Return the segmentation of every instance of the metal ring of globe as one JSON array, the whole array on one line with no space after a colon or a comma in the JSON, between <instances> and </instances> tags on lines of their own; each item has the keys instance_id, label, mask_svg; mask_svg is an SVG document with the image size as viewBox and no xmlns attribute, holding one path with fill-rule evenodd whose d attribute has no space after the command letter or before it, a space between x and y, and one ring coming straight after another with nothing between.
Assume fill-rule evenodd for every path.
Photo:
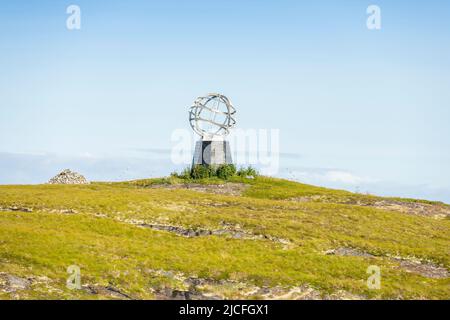
<instances>
[{"instance_id":1,"label":"metal ring of globe","mask_svg":"<svg viewBox=\"0 0 450 320\"><path fill-rule=\"evenodd\" d=\"M196 99L190 109L189 114L189 118L190 124L193 130L204 139L209 139L220 138L228 135L230 130L236 123L234 116L236 111L231 102L226 96L216 93L212 93Z\"/></svg>"}]
</instances>

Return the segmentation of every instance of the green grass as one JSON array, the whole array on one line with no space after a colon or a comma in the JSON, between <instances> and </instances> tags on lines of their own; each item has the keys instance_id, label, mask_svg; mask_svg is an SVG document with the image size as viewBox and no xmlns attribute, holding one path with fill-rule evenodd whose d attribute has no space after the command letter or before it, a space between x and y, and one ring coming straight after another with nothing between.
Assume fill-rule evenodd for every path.
<instances>
[{"instance_id":1,"label":"green grass","mask_svg":"<svg viewBox=\"0 0 450 320\"><path fill-rule=\"evenodd\" d=\"M341 290L371 298L415 298L450 299L450 279L431 279L402 270L389 256L415 257L450 268L450 221L381 210L352 204L355 200L370 203L381 198L306 185L284 180L261 177L254 179L234 177L230 180L251 185L242 196L233 196L210 194L181 189L149 188L153 185L187 183L182 179L172 177L117 183L97 183L79 186L49 185L17 186L0 186L0 207L6 208L14 206L32 208L32 212L0 211L0 271L22 277L47 277L49 282L15 293L0 293L0 298L29 298L52 299L103 298L80 290L66 289L67 267L73 264L80 266L82 283L115 287L135 298L150 299L155 297L153 289L168 286L183 286L172 279L157 276L148 270L165 270L211 279L230 279L260 286L297 286L307 284L327 294ZM188 228L221 229L225 223L239 227L253 234L262 234L289 240L291 245L287 247L270 240L233 239L227 236L213 236L186 238L164 231L157 231L132 225L130 221L176 225ZM382 290L369 290L366 286L366 269L370 264L382 267ZM373 258L324 255L323 251L338 247L353 247L374 254ZM214 178L194 182L202 184L218 184L224 181ZM316 197L306 202L289 201L300 197ZM68 209L77 213L60 213ZM443 204L421 201L435 205ZM411 199L396 199L407 202Z\"/></svg>"}]
</instances>

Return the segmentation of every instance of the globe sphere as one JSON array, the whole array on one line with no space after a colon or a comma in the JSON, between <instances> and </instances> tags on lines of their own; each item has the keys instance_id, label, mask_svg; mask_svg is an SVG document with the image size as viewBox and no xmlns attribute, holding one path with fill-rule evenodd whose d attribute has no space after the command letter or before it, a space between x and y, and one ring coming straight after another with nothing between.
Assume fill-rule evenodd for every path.
<instances>
[{"instance_id":1,"label":"globe sphere","mask_svg":"<svg viewBox=\"0 0 450 320\"><path fill-rule=\"evenodd\" d=\"M236 122L234 116L236 111L231 102L226 96L216 93L212 93L196 99L190 109L189 114L189 119L192 129L204 139L211 139L223 137L229 134L230 129L234 126Z\"/></svg>"}]
</instances>

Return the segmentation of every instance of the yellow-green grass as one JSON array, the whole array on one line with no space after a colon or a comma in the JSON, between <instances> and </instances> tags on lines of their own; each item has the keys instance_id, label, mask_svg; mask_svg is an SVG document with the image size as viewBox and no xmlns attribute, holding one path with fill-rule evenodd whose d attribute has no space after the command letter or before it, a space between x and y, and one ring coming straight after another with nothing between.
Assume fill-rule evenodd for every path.
<instances>
[{"instance_id":1,"label":"yellow-green grass","mask_svg":"<svg viewBox=\"0 0 450 320\"><path fill-rule=\"evenodd\" d=\"M23 277L47 277L51 282L13 293L0 293L0 298L102 298L82 290L66 289L67 267L74 264L81 268L82 283L95 284L117 288L134 298L154 298L154 288L182 285L166 278L156 276L150 271L161 269L209 279L229 279L260 286L283 286L290 287L308 285L324 293L332 293L341 290L371 298L419 298L450 299L450 279L432 279L403 270L390 256L411 257L441 265L448 269L450 265L450 221L418 216L343 203L354 198L370 202L374 197L306 185L284 180L261 177L255 179L236 178L232 181L251 184L241 197L203 193L181 189L147 188L155 184L184 182L174 178L145 180L123 183L97 183L73 186L58 185L0 186L0 261L0 272ZM224 224L236 227L256 235L260 234L290 241L288 246L269 239L234 239L228 236L210 236L187 238L169 232L140 227L133 223L158 223L196 229L222 229ZM380 265L382 272L382 285L380 290L368 290L366 283L368 265ZM325 250L342 247L353 247L372 254L376 257L363 257L324 255ZM329 202L295 202L288 199L306 196L326 196ZM6 211L14 207L33 209L32 212ZM200 183L220 183L219 179Z\"/></svg>"}]
</instances>

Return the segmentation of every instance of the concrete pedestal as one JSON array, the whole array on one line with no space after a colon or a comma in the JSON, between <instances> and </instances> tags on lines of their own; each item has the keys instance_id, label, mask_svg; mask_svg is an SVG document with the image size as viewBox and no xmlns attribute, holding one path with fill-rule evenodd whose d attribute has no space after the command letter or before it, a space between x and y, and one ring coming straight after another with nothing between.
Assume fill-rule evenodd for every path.
<instances>
[{"instance_id":1,"label":"concrete pedestal","mask_svg":"<svg viewBox=\"0 0 450 320\"><path fill-rule=\"evenodd\" d=\"M193 165L211 165L232 164L232 160L230 147L228 141L214 141L216 140L208 141L202 140L196 142L193 160Z\"/></svg>"}]
</instances>

